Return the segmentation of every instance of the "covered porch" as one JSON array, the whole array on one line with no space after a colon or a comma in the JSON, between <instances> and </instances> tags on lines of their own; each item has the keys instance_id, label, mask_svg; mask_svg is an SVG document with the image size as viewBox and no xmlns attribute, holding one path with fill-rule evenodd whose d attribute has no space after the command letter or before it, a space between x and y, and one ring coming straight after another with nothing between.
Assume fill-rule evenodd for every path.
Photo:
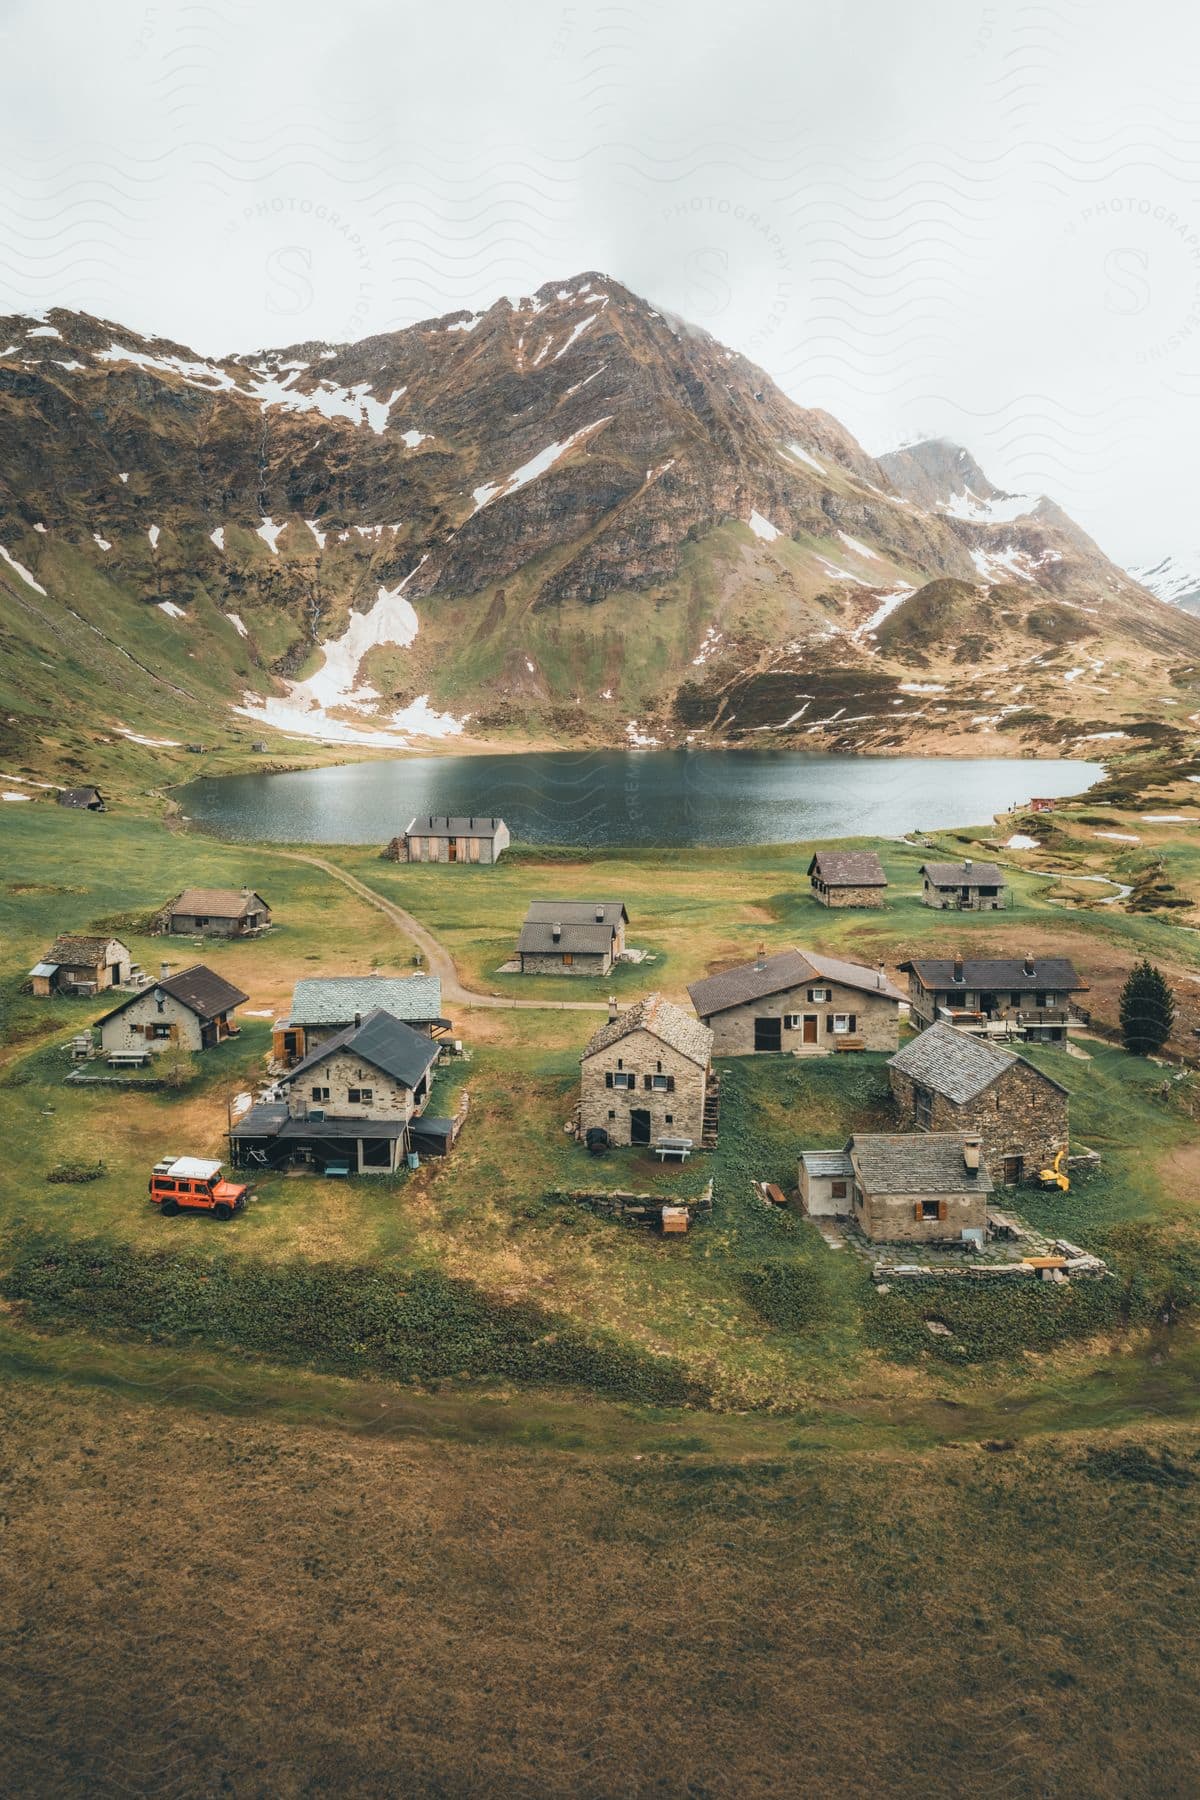
<instances>
[{"instance_id":1,"label":"covered porch","mask_svg":"<svg viewBox=\"0 0 1200 1800\"><path fill-rule=\"evenodd\" d=\"M285 1103L261 1102L252 1107L229 1131L230 1159L233 1167L262 1171L304 1167L323 1175L395 1174L408 1146L408 1124L400 1120L385 1120L292 1118Z\"/></svg>"}]
</instances>

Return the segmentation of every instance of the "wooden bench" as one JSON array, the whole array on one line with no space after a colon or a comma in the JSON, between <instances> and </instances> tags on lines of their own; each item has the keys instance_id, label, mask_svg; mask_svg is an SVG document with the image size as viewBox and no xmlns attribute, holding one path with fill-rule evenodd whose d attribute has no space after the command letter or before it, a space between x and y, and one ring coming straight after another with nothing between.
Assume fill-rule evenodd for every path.
<instances>
[{"instance_id":1,"label":"wooden bench","mask_svg":"<svg viewBox=\"0 0 1200 1800\"><path fill-rule=\"evenodd\" d=\"M693 1141L689 1138L674 1138L660 1137L655 1144L655 1152L661 1161L671 1157L675 1157L682 1161L687 1159L693 1148Z\"/></svg>"},{"instance_id":2,"label":"wooden bench","mask_svg":"<svg viewBox=\"0 0 1200 1800\"><path fill-rule=\"evenodd\" d=\"M143 1067L149 1062L150 1054L147 1050L139 1051L112 1051L107 1053L106 1059L108 1066L113 1068L132 1067Z\"/></svg>"},{"instance_id":3,"label":"wooden bench","mask_svg":"<svg viewBox=\"0 0 1200 1800\"><path fill-rule=\"evenodd\" d=\"M778 1186L767 1182L764 1186L765 1197L775 1206L783 1207L789 1204L788 1198Z\"/></svg>"},{"instance_id":4,"label":"wooden bench","mask_svg":"<svg viewBox=\"0 0 1200 1800\"><path fill-rule=\"evenodd\" d=\"M348 1162L330 1162L324 1168L323 1173L326 1178L339 1178L348 1177L350 1173L350 1166Z\"/></svg>"},{"instance_id":5,"label":"wooden bench","mask_svg":"<svg viewBox=\"0 0 1200 1800\"><path fill-rule=\"evenodd\" d=\"M866 1047L865 1041L860 1035L834 1035L833 1041L835 1052L858 1052L865 1051Z\"/></svg>"}]
</instances>

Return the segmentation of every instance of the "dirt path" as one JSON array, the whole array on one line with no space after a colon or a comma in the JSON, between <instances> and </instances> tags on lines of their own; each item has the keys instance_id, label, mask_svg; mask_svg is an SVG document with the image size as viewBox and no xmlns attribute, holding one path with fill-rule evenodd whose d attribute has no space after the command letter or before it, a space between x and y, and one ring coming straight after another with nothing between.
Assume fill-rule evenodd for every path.
<instances>
[{"instance_id":1,"label":"dirt path","mask_svg":"<svg viewBox=\"0 0 1200 1800\"><path fill-rule=\"evenodd\" d=\"M380 911L415 942L425 957L429 970L440 979L444 1000L459 1006L500 1009L607 1011L604 1001L524 999L475 992L462 986L451 955L434 935L408 912L391 902L353 875L325 859L308 853L258 846L261 853L308 864L323 871L368 904Z\"/></svg>"}]
</instances>

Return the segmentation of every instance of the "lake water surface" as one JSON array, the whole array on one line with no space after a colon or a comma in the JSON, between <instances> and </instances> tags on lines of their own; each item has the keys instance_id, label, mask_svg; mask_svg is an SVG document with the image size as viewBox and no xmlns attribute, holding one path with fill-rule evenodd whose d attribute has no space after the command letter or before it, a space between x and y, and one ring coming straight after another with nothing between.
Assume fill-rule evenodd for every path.
<instances>
[{"instance_id":1,"label":"lake water surface","mask_svg":"<svg viewBox=\"0 0 1200 1800\"><path fill-rule=\"evenodd\" d=\"M246 841L351 843L382 842L403 831L412 817L432 813L501 815L516 841L594 846L763 844L856 836L896 836L907 832L989 822L993 814L1038 795L1060 797L1082 793L1104 773L1098 764L1063 760L947 759L823 755L781 751L623 751L617 750L404 758L275 774L200 779L178 793L187 816L224 836Z\"/></svg>"}]
</instances>

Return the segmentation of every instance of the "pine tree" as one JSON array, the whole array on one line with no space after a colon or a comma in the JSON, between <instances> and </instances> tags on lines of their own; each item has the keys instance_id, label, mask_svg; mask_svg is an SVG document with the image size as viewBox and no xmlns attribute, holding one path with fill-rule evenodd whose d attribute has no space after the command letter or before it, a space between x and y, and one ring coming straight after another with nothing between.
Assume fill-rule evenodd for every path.
<instances>
[{"instance_id":1,"label":"pine tree","mask_svg":"<svg viewBox=\"0 0 1200 1800\"><path fill-rule=\"evenodd\" d=\"M1133 968L1121 992L1119 1006L1122 1035L1126 1049L1131 1053L1145 1055L1159 1050L1169 1036L1175 1017L1175 1007L1172 993L1161 971L1146 959Z\"/></svg>"}]
</instances>

